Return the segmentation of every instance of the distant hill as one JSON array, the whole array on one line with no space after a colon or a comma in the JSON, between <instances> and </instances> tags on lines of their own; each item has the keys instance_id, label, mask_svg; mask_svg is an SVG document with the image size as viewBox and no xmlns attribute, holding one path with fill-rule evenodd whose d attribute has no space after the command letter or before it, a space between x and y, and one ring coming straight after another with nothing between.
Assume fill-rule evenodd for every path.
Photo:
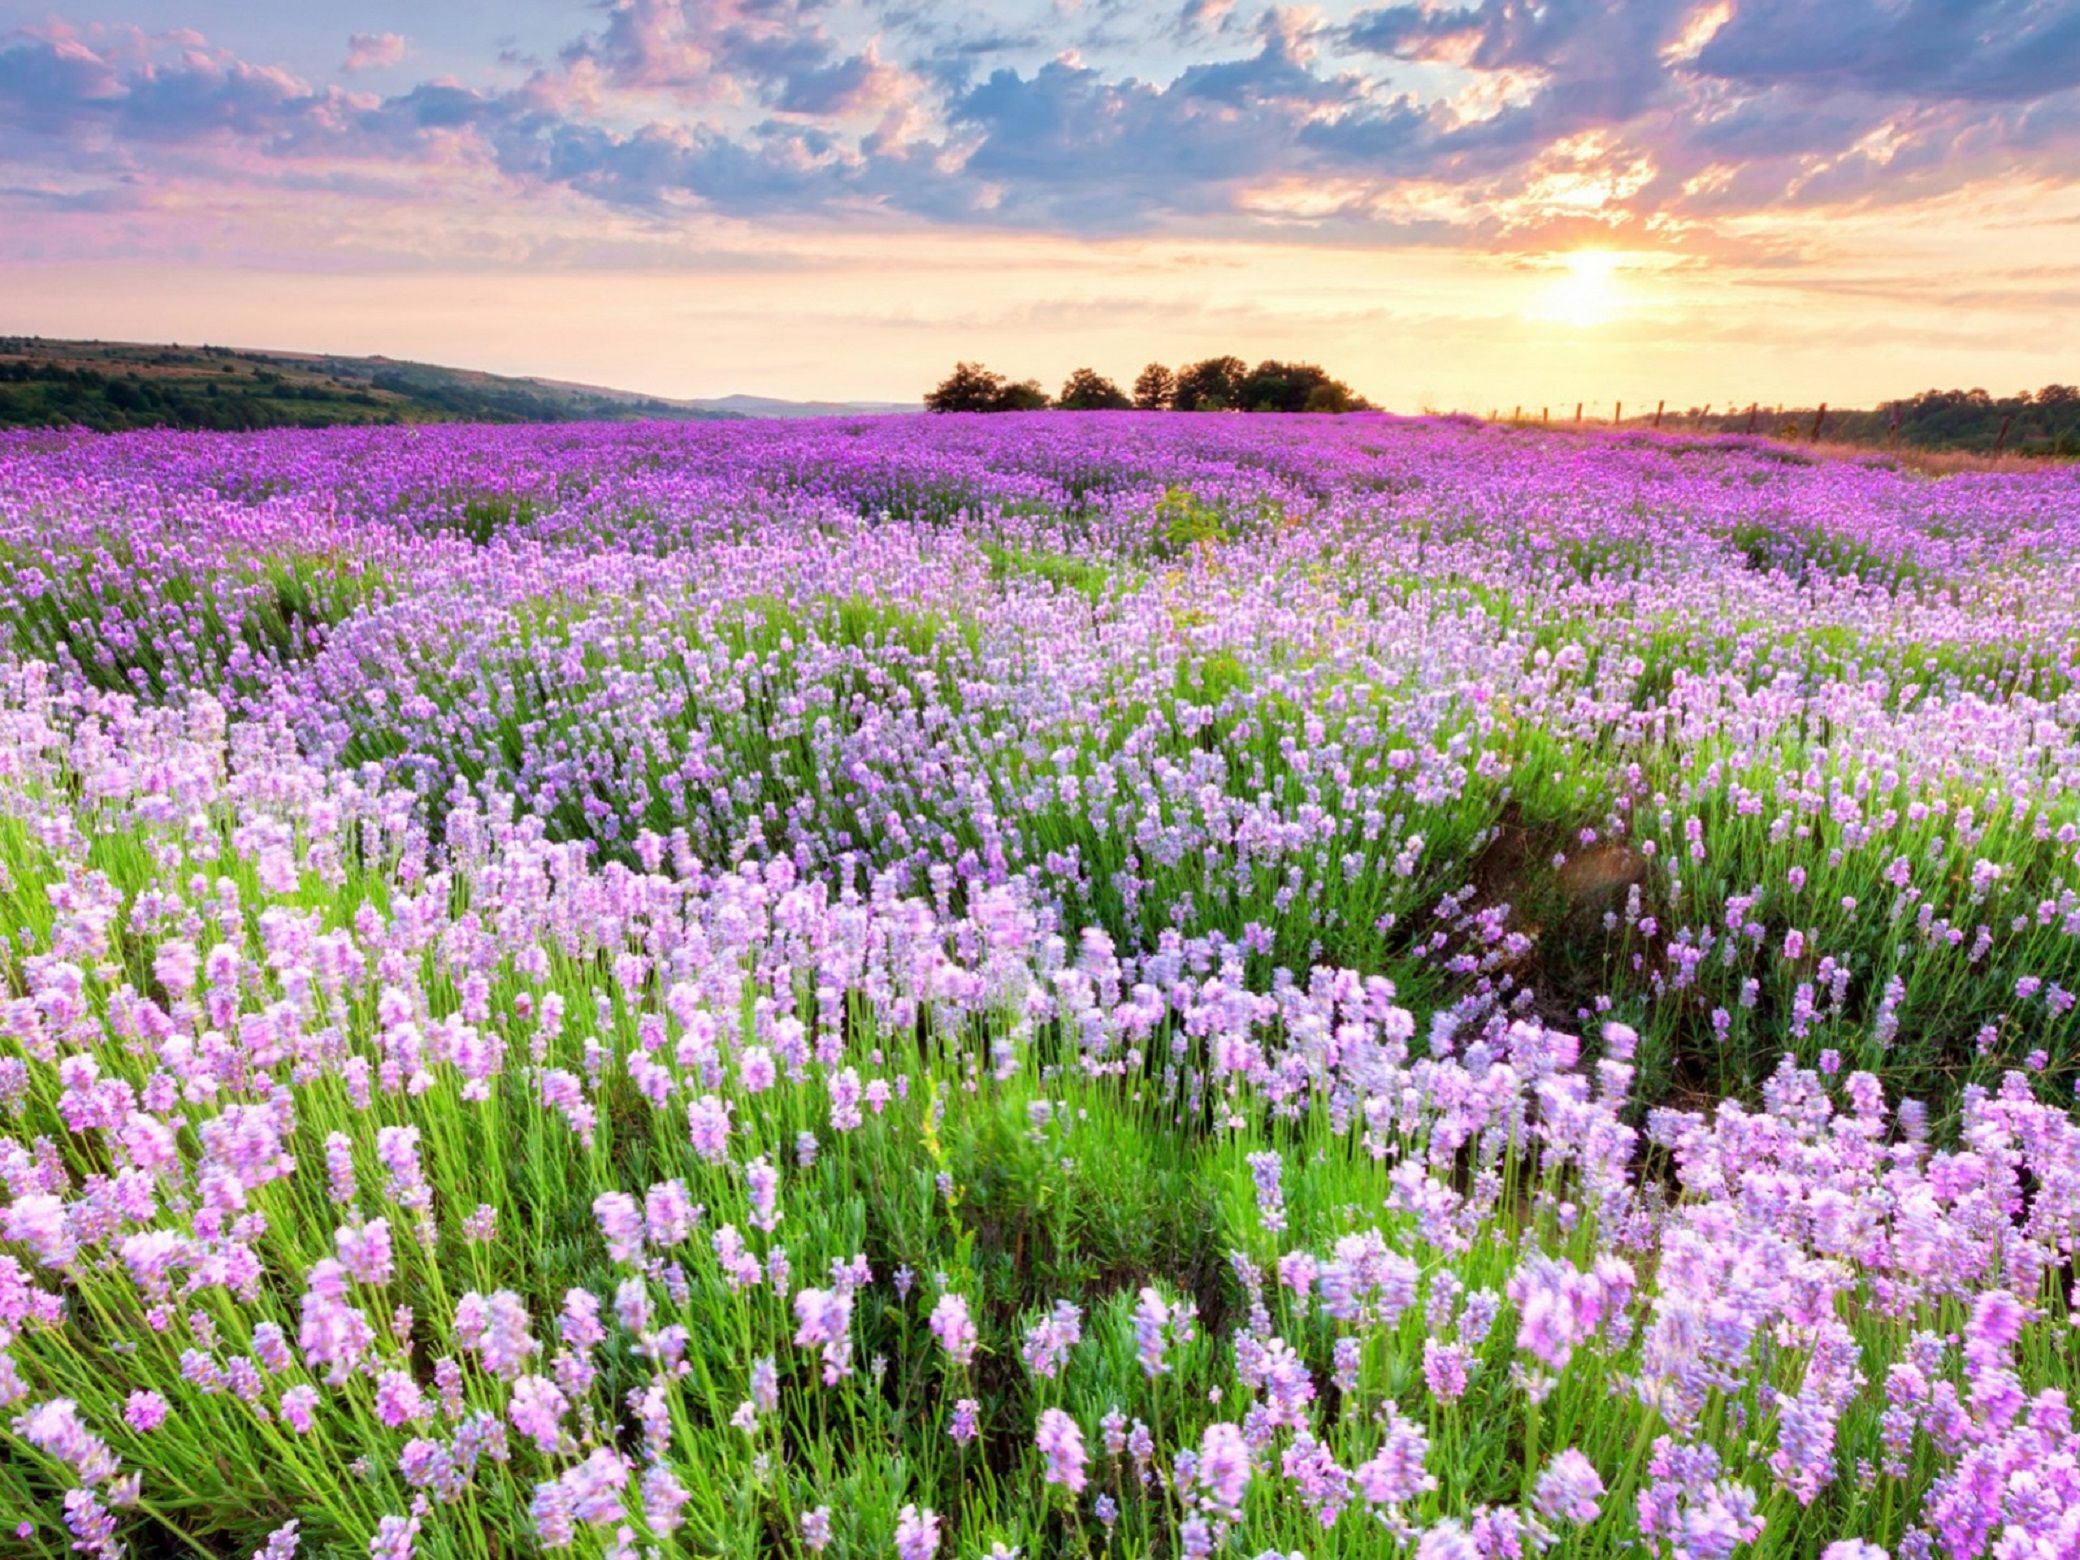
<instances>
[{"instance_id":1,"label":"distant hill","mask_svg":"<svg viewBox=\"0 0 2080 1560\"><path fill-rule=\"evenodd\" d=\"M799 403L739 395L708 401L677 400L543 378L514 377L393 359L223 347L83 341L0 335L0 426L78 425L108 432L155 426L222 430L463 421L499 423L564 421L725 420L749 416L809 416L917 409L885 403Z\"/></svg>"}]
</instances>

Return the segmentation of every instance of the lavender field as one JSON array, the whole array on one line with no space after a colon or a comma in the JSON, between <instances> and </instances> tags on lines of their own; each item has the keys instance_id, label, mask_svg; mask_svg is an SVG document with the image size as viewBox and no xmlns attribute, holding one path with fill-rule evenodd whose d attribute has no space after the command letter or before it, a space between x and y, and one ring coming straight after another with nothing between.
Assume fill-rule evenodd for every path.
<instances>
[{"instance_id":1,"label":"lavender field","mask_svg":"<svg viewBox=\"0 0 2080 1560\"><path fill-rule=\"evenodd\" d=\"M1054 414L801 422L0 437L0 1554L89 1555L1162 1557L2064 1557L2080 1554L2074 1256L2080 1237L2080 470L1931 475L1745 439L1518 432L1451 420Z\"/></svg>"}]
</instances>

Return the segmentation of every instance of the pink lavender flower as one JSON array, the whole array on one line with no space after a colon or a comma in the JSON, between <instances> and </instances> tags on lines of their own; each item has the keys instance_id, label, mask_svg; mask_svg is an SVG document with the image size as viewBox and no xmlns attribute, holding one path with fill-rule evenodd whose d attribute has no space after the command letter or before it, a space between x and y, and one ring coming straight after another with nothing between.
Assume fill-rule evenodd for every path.
<instances>
[{"instance_id":1,"label":"pink lavender flower","mask_svg":"<svg viewBox=\"0 0 2080 1560\"><path fill-rule=\"evenodd\" d=\"M1286 1228L1285 1207L1282 1186L1283 1158L1276 1151L1250 1153L1247 1161L1254 1181L1261 1224L1267 1232L1278 1233Z\"/></svg>"},{"instance_id":2,"label":"pink lavender flower","mask_svg":"<svg viewBox=\"0 0 2080 1560\"><path fill-rule=\"evenodd\" d=\"M932 1560L939 1546L941 1534L940 1518L929 1509L910 1504L899 1511L894 1537L894 1546L899 1560Z\"/></svg>"},{"instance_id":3,"label":"pink lavender flower","mask_svg":"<svg viewBox=\"0 0 2080 1560\"><path fill-rule=\"evenodd\" d=\"M831 1512L829 1506L820 1506L801 1514L800 1527L804 1546L813 1552L821 1552L828 1547L832 1540Z\"/></svg>"},{"instance_id":4,"label":"pink lavender flower","mask_svg":"<svg viewBox=\"0 0 2080 1560\"><path fill-rule=\"evenodd\" d=\"M395 1369L384 1372L378 1381L375 1394L375 1406L378 1419L388 1428L395 1429L421 1421L428 1412L421 1389L408 1373Z\"/></svg>"},{"instance_id":5,"label":"pink lavender flower","mask_svg":"<svg viewBox=\"0 0 2080 1560\"><path fill-rule=\"evenodd\" d=\"M649 1239L661 1249L668 1250L688 1239L702 1216L702 1208L693 1203L683 1182L675 1179L654 1184L647 1190L644 1205L644 1223Z\"/></svg>"},{"instance_id":6,"label":"pink lavender flower","mask_svg":"<svg viewBox=\"0 0 2080 1560\"><path fill-rule=\"evenodd\" d=\"M1247 1442L1238 1426L1225 1421L1215 1421L1202 1432L1198 1453L1196 1480L1206 1507L1228 1521L1239 1520L1241 1504L1252 1473L1252 1456Z\"/></svg>"},{"instance_id":7,"label":"pink lavender flower","mask_svg":"<svg viewBox=\"0 0 2080 1560\"><path fill-rule=\"evenodd\" d=\"M1144 1285L1140 1292L1133 1318L1138 1357L1145 1375L1152 1379L1169 1371L1166 1355L1168 1343L1175 1337L1174 1315L1172 1307L1156 1289Z\"/></svg>"},{"instance_id":8,"label":"pink lavender flower","mask_svg":"<svg viewBox=\"0 0 2080 1560\"><path fill-rule=\"evenodd\" d=\"M616 1262L633 1261L640 1251L646 1232L644 1212L633 1196L619 1191L600 1194L593 1202L594 1217L606 1242L609 1259Z\"/></svg>"},{"instance_id":9,"label":"pink lavender flower","mask_svg":"<svg viewBox=\"0 0 2080 1560\"><path fill-rule=\"evenodd\" d=\"M1765 1527L1754 1494L1745 1485L1719 1477L1721 1464L1717 1452L1708 1444L1684 1444L1665 1436L1655 1442L1647 1467L1649 1481L1636 1496L1639 1528L1657 1552L1681 1560L1728 1560L1735 1549L1758 1538Z\"/></svg>"},{"instance_id":10,"label":"pink lavender flower","mask_svg":"<svg viewBox=\"0 0 2080 1560\"><path fill-rule=\"evenodd\" d=\"M1074 1496L1085 1489L1087 1456L1080 1428L1070 1416L1057 1408L1049 1408L1040 1413L1035 1444L1046 1461L1044 1482L1064 1487Z\"/></svg>"},{"instance_id":11,"label":"pink lavender flower","mask_svg":"<svg viewBox=\"0 0 2080 1560\"><path fill-rule=\"evenodd\" d=\"M590 1350L605 1339L605 1330L600 1322L601 1304L598 1296L586 1289L572 1288L566 1292L558 1323L558 1335L565 1344L576 1350Z\"/></svg>"},{"instance_id":12,"label":"pink lavender flower","mask_svg":"<svg viewBox=\"0 0 2080 1560\"><path fill-rule=\"evenodd\" d=\"M778 1370L775 1358L769 1355L754 1361L750 1373L751 1399L759 1413L776 1413L780 1406L780 1394Z\"/></svg>"},{"instance_id":13,"label":"pink lavender flower","mask_svg":"<svg viewBox=\"0 0 2080 1560\"><path fill-rule=\"evenodd\" d=\"M645 1522L653 1534L667 1539L684 1523L682 1511L692 1497L669 1468L661 1463L646 1469L639 1486Z\"/></svg>"},{"instance_id":14,"label":"pink lavender flower","mask_svg":"<svg viewBox=\"0 0 2080 1560\"><path fill-rule=\"evenodd\" d=\"M508 1408L508 1417L514 1429L529 1439L545 1454L555 1454L563 1440L563 1418L569 1410L569 1401L555 1383L536 1375L523 1375L513 1382Z\"/></svg>"},{"instance_id":15,"label":"pink lavender flower","mask_svg":"<svg viewBox=\"0 0 2080 1560\"><path fill-rule=\"evenodd\" d=\"M2005 1289L1993 1289L1980 1294L1974 1301L1965 1327L1965 1356L1976 1370L1990 1369L2004 1363L2021 1333L2027 1314L2021 1303Z\"/></svg>"},{"instance_id":16,"label":"pink lavender flower","mask_svg":"<svg viewBox=\"0 0 2080 1560\"><path fill-rule=\"evenodd\" d=\"M12 1422L16 1433L46 1455L70 1465L81 1484L94 1485L115 1477L118 1464L104 1441L93 1433L79 1413L74 1399L58 1398L47 1401Z\"/></svg>"},{"instance_id":17,"label":"pink lavender flower","mask_svg":"<svg viewBox=\"0 0 2080 1560\"><path fill-rule=\"evenodd\" d=\"M1599 1510L1598 1504L1605 1487L1595 1468L1583 1454L1574 1448L1567 1448L1554 1457L1540 1474L1534 1487L1533 1506L1539 1515L1550 1522L1564 1522L1585 1525L1595 1521Z\"/></svg>"},{"instance_id":18,"label":"pink lavender flower","mask_svg":"<svg viewBox=\"0 0 2080 1560\"><path fill-rule=\"evenodd\" d=\"M750 1046L741 1051L738 1059L740 1084L746 1094L755 1095L773 1088L777 1078L772 1052L764 1046Z\"/></svg>"},{"instance_id":19,"label":"pink lavender flower","mask_svg":"<svg viewBox=\"0 0 2080 1560\"><path fill-rule=\"evenodd\" d=\"M319 1401L319 1395L316 1388L306 1382L291 1387L284 1393L279 1406L282 1418L296 1434L308 1434L314 1426L314 1413Z\"/></svg>"},{"instance_id":20,"label":"pink lavender flower","mask_svg":"<svg viewBox=\"0 0 2080 1560\"><path fill-rule=\"evenodd\" d=\"M776 1229L781 1217L777 1207L778 1173L762 1154L745 1167L745 1173L753 1226L769 1233Z\"/></svg>"},{"instance_id":21,"label":"pink lavender flower","mask_svg":"<svg viewBox=\"0 0 2080 1560\"><path fill-rule=\"evenodd\" d=\"M649 1332L653 1319L653 1298L648 1284L641 1276L623 1279L617 1286L614 1303L616 1317L627 1331L641 1336Z\"/></svg>"},{"instance_id":22,"label":"pink lavender flower","mask_svg":"<svg viewBox=\"0 0 2080 1560\"><path fill-rule=\"evenodd\" d=\"M1073 1302L1058 1301L1050 1313L1027 1330L1022 1351L1025 1362L1034 1375L1043 1379L1054 1379L1071 1351L1082 1338L1082 1312Z\"/></svg>"},{"instance_id":23,"label":"pink lavender flower","mask_svg":"<svg viewBox=\"0 0 2080 1560\"><path fill-rule=\"evenodd\" d=\"M1481 1549L1464 1525L1455 1519L1446 1518L1424 1531L1415 1548L1416 1560L1483 1560Z\"/></svg>"},{"instance_id":24,"label":"pink lavender flower","mask_svg":"<svg viewBox=\"0 0 2080 1560\"><path fill-rule=\"evenodd\" d=\"M828 1083L830 1102L829 1121L834 1131L847 1132L858 1128L864 1119L860 1106L862 1087L857 1070L848 1066L831 1076Z\"/></svg>"},{"instance_id":25,"label":"pink lavender flower","mask_svg":"<svg viewBox=\"0 0 2080 1560\"><path fill-rule=\"evenodd\" d=\"M1301 1429L1287 1446L1281 1459L1281 1469L1303 1505L1324 1529L1334 1527L1349 1499L1353 1480L1328 1450L1309 1430Z\"/></svg>"},{"instance_id":26,"label":"pink lavender flower","mask_svg":"<svg viewBox=\"0 0 2080 1560\"><path fill-rule=\"evenodd\" d=\"M385 1515L380 1521L376 1532L369 1541L368 1552L372 1560L412 1560L416 1552L416 1542L420 1529L419 1519L415 1516L409 1518L396 1515Z\"/></svg>"},{"instance_id":27,"label":"pink lavender flower","mask_svg":"<svg viewBox=\"0 0 2080 1560\"><path fill-rule=\"evenodd\" d=\"M128 1395L124 1411L125 1422L141 1435L157 1431L169 1415L169 1406L165 1398L156 1391L136 1390Z\"/></svg>"},{"instance_id":28,"label":"pink lavender flower","mask_svg":"<svg viewBox=\"0 0 2080 1560\"><path fill-rule=\"evenodd\" d=\"M339 1261L349 1276L357 1282L373 1286L386 1285L394 1275L394 1262L388 1220L377 1219L360 1226L342 1226L336 1231L335 1240Z\"/></svg>"},{"instance_id":29,"label":"pink lavender flower","mask_svg":"<svg viewBox=\"0 0 2080 1560\"><path fill-rule=\"evenodd\" d=\"M45 1266L62 1269L70 1265L76 1249L76 1243L68 1226L64 1203L56 1196L40 1192L19 1196L0 1216L0 1236L27 1246L33 1256Z\"/></svg>"},{"instance_id":30,"label":"pink lavender flower","mask_svg":"<svg viewBox=\"0 0 2080 1560\"><path fill-rule=\"evenodd\" d=\"M702 1159L717 1164L727 1157L732 1107L730 1103L711 1094L702 1096L688 1104L687 1117L690 1141L695 1151Z\"/></svg>"},{"instance_id":31,"label":"pink lavender flower","mask_svg":"<svg viewBox=\"0 0 2080 1560\"><path fill-rule=\"evenodd\" d=\"M578 1526L606 1527L620 1520L625 1513L624 1496L630 1474L627 1459L611 1448L597 1448L582 1462L562 1472L557 1479L536 1485L530 1508L538 1538L545 1548L560 1549L574 1543Z\"/></svg>"},{"instance_id":32,"label":"pink lavender flower","mask_svg":"<svg viewBox=\"0 0 2080 1560\"><path fill-rule=\"evenodd\" d=\"M796 1292L793 1303L798 1328L794 1340L797 1347L821 1348L824 1385L834 1385L851 1373L852 1346L850 1330L852 1295L847 1289L828 1290L806 1287Z\"/></svg>"},{"instance_id":33,"label":"pink lavender flower","mask_svg":"<svg viewBox=\"0 0 2080 1560\"><path fill-rule=\"evenodd\" d=\"M1519 1308L1518 1347L1531 1353L1555 1371L1565 1368L1575 1347L1587 1341L1601 1321L1609 1296L1599 1274L1587 1274L1540 1252L1522 1263L1507 1287L1508 1298Z\"/></svg>"},{"instance_id":34,"label":"pink lavender flower","mask_svg":"<svg viewBox=\"0 0 2080 1560\"><path fill-rule=\"evenodd\" d=\"M457 1302L454 1318L454 1335L462 1347L479 1355L485 1369L494 1375L509 1379L519 1374L529 1358L540 1350L540 1344L532 1337L525 1303L512 1291L498 1290L487 1298L474 1291L465 1292Z\"/></svg>"},{"instance_id":35,"label":"pink lavender flower","mask_svg":"<svg viewBox=\"0 0 2080 1560\"><path fill-rule=\"evenodd\" d=\"M1323 1265L1318 1278L1324 1309L1335 1320L1350 1322L1367 1319L1389 1326L1415 1299L1418 1274L1414 1262L1388 1248L1379 1230L1369 1230L1340 1238L1334 1245L1332 1259Z\"/></svg>"},{"instance_id":36,"label":"pink lavender flower","mask_svg":"<svg viewBox=\"0 0 2080 1560\"><path fill-rule=\"evenodd\" d=\"M388 1194L401 1206L412 1209L421 1208L430 1203L431 1191L425 1180L419 1154L420 1133L415 1126L385 1126L377 1130L377 1158L389 1174Z\"/></svg>"},{"instance_id":37,"label":"pink lavender flower","mask_svg":"<svg viewBox=\"0 0 2080 1560\"><path fill-rule=\"evenodd\" d=\"M971 1364L978 1344L978 1334L971 1318L966 1300L957 1294L947 1293L940 1298L929 1318L929 1329L938 1340L955 1366L964 1369Z\"/></svg>"},{"instance_id":38,"label":"pink lavender flower","mask_svg":"<svg viewBox=\"0 0 2080 1560\"><path fill-rule=\"evenodd\" d=\"M343 1207L350 1206L357 1201L359 1194L353 1158L352 1142L344 1133L334 1132L325 1137L324 1149L327 1168L329 1194L332 1201Z\"/></svg>"},{"instance_id":39,"label":"pink lavender flower","mask_svg":"<svg viewBox=\"0 0 2080 1560\"><path fill-rule=\"evenodd\" d=\"M1468 1356L1464 1346L1453 1343L1441 1343L1435 1336L1424 1339L1423 1370L1426 1384L1432 1395L1441 1401L1452 1402L1463 1396L1468 1387Z\"/></svg>"},{"instance_id":40,"label":"pink lavender flower","mask_svg":"<svg viewBox=\"0 0 2080 1560\"><path fill-rule=\"evenodd\" d=\"M1396 1413L1388 1422L1385 1438L1373 1456L1354 1470L1353 1479L1360 1496L1374 1507L1397 1507L1437 1487L1437 1479L1425 1470L1430 1441L1420 1422Z\"/></svg>"},{"instance_id":41,"label":"pink lavender flower","mask_svg":"<svg viewBox=\"0 0 2080 1560\"><path fill-rule=\"evenodd\" d=\"M66 1529L74 1538L73 1549L88 1556L115 1560L122 1553L115 1516L91 1489L75 1488L65 1492L61 1502Z\"/></svg>"}]
</instances>

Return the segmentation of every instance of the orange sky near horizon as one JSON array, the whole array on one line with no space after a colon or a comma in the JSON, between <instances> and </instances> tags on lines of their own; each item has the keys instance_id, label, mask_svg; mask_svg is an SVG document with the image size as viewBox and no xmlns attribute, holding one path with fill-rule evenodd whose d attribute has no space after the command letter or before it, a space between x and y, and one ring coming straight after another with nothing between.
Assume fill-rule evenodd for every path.
<instances>
[{"instance_id":1,"label":"orange sky near horizon","mask_svg":"<svg viewBox=\"0 0 2080 1560\"><path fill-rule=\"evenodd\" d=\"M376 354L686 398L742 392L794 398L914 400L959 357L1055 388L1073 368L1090 365L1125 382L1149 359L1178 363L1223 352L1317 360L1392 411L1559 408L1749 403L1865 405L1925 388L1979 385L2001 395L2075 377L2070 309L2045 294L2071 214L2017 222L1998 265L1957 278L1940 243L1918 254L1899 242L1899 227L1829 219L1807 241L1825 253L1797 270L1643 250L1578 249L1506 256L1465 249L1325 247L1231 240L1197 243L928 234L769 245L714 269L529 267L300 270L182 264L0 265L0 331Z\"/></svg>"}]
</instances>

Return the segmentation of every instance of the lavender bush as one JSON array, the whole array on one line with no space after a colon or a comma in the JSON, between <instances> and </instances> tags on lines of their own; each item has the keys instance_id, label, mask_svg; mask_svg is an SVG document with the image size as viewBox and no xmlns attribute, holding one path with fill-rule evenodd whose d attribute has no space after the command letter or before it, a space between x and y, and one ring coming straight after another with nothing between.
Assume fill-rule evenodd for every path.
<instances>
[{"instance_id":1,"label":"lavender bush","mask_svg":"<svg viewBox=\"0 0 2080 1560\"><path fill-rule=\"evenodd\" d=\"M1149 1556L2039 1557L2080 1553L2071 1288L2080 1194L2071 1008L2080 986L2080 483L2071 471L1936 479L1739 440L1548 436L1436 421L1045 416L829 423L0 438L0 1445L0 1551L57 1554Z\"/></svg>"}]
</instances>

